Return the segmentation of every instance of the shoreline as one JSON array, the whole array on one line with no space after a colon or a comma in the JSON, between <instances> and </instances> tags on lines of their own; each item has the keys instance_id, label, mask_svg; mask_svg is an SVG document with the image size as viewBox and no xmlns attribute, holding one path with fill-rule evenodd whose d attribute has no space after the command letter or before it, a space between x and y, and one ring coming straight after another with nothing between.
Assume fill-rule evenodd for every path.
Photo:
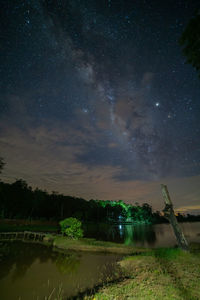
<instances>
[{"instance_id":1,"label":"shoreline","mask_svg":"<svg viewBox=\"0 0 200 300\"><path fill-rule=\"evenodd\" d=\"M61 251L64 253L68 251L84 251L96 253L115 254L122 255L121 259L117 263L119 268L118 274L114 273L112 277L107 281L82 291L67 299L103 300L101 299L109 300L118 299L122 300L129 299L165 300L174 299L180 300L187 299L200 299L200 287L198 283L198 278L200 278L200 244L190 244L190 252L185 252L178 248L169 247L152 249L148 248L137 248L115 243L98 241L94 239L83 238L78 240L72 240L61 235L44 233L43 231L42 235L44 235L43 241L31 239L15 239L27 243L38 243L52 247L52 251ZM38 235L42 233L35 232L29 232L29 234ZM60 300L64 300L64 298L60 297ZM9 241L15 241L13 238ZM12 231L10 234L14 234Z\"/></svg>"},{"instance_id":2,"label":"shoreline","mask_svg":"<svg viewBox=\"0 0 200 300\"><path fill-rule=\"evenodd\" d=\"M30 242L43 244L48 246L52 246L55 248L65 250L94 252L103 253L112 253L126 255L132 255L146 252L150 250L149 248L138 248L116 243L103 241L99 241L95 239L89 238L83 238L76 240L65 237L61 235L38 232L29 232L25 231L23 232L0 232L0 241L4 242L15 241Z\"/></svg>"}]
</instances>

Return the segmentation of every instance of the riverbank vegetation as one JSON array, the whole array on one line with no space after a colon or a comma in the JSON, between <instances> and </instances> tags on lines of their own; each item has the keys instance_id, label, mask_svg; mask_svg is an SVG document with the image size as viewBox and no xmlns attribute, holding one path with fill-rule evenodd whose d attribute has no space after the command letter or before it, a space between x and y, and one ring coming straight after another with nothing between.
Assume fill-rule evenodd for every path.
<instances>
[{"instance_id":1,"label":"riverbank vegetation","mask_svg":"<svg viewBox=\"0 0 200 300\"><path fill-rule=\"evenodd\" d=\"M65 218L73 217L85 222L102 222L119 223L128 222L136 224L143 224L162 223L167 222L160 212L153 212L152 207L147 203L140 205L137 203L134 205L127 204L122 201L96 200L92 199L88 201L84 199L70 196L65 196L56 192L50 194L46 191L41 190L37 188L33 189L23 180L17 180L13 183L8 183L0 182L0 219L19 219L59 221ZM179 221L200 221L200 216L193 216L189 215L185 216L180 214L177 216Z\"/></svg>"},{"instance_id":2,"label":"riverbank vegetation","mask_svg":"<svg viewBox=\"0 0 200 300\"><path fill-rule=\"evenodd\" d=\"M118 262L116 267L112 266L112 271L109 276L105 276L100 279L94 287L84 290L82 290L75 296L66 299L105 300L124 300L122 299L155 300L162 299L167 300L171 299L176 300L195 300L200 299L200 244L190 244L190 252L183 251L178 248L139 249L131 247L124 247L122 252L117 254L127 255ZM46 261L50 258L54 261L62 274L75 273L80 263L80 256L78 251L71 251L70 245L77 245L77 250L80 250L81 244L85 246L87 245L92 248L100 247L113 250L115 247L114 243L99 242L89 239L77 240L67 239L64 237L59 237L56 244L65 247L52 251L50 247L44 247L34 244L30 247L30 243L24 243L21 249L20 242L14 243L1 243L1 261L4 257L7 264L7 270L11 269L13 265L16 265L15 276L19 271L20 276L26 273L29 267L35 260L36 256L40 257L42 249L43 256L42 261ZM49 293L45 299L58 300L66 300L64 288L60 289L55 288ZM18 261L23 262L21 270ZM66 253L66 239L68 244L68 250ZM123 251L130 248L130 252L125 252ZM18 244L20 251L15 249ZM11 250L14 246L14 254Z\"/></svg>"},{"instance_id":3,"label":"riverbank vegetation","mask_svg":"<svg viewBox=\"0 0 200 300\"><path fill-rule=\"evenodd\" d=\"M93 292L92 295L85 296L84 299L109 300L137 299L138 300L158 300L162 299L167 300L171 299L175 300L195 300L200 299L200 245L191 245L191 252L185 252L177 248L154 249L144 253L139 253L138 255L130 256L119 262L119 264L123 272L123 277L121 281L116 283L109 283L109 282L102 287L96 288L96 292Z\"/></svg>"},{"instance_id":4,"label":"riverbank vegetation","mask_svg":"<svg viewBox=\"0 0 200 300\"><path fill-rule=\"evenodd\" d=\"M115 269L115 275L103 279L103 281L91 289L82 292L68 299L101 300L123 300L127 299L134 300L158 300L162 299L167 300L195 300L200 299L200 287L199 283L200 277L200 244L190 245L190 252L186 252L176 248L161 248L138 253L130 256L127 256L116 264L119 266ZM65 300L64 291L61 291L59 298L55 295L54 300Z\"/></svg>"},{"instance_id":5,"label":"riverbank vegetation","mask_svg":"<svg viewBox=\"0 0 200 300\"><path fill-rule=\"evenodd\" d=\"M82 238L83 236L82 223L78 219L74 218L67 218L59 222L61 229L61 233L69 238L76 239Z\"/></svg>"},{"instance_id":6,"label":"riverbank vegetation","mask_svg":"<svg viewBox=\"0 0 200 300\"><path fill-rule=\"evenodd\" d=\"M138 248L112 242L100 241L93 239L82 238L77 240L70 239L62 236L55 236L57 237L52 237L52 243L54 247L65 250L85 251L94 252L108 253L127 254L134 254L148 251L148 249L142 248ZM51 237L49 234L49 238L51 241Z\"/></svg>"}]
</instances>

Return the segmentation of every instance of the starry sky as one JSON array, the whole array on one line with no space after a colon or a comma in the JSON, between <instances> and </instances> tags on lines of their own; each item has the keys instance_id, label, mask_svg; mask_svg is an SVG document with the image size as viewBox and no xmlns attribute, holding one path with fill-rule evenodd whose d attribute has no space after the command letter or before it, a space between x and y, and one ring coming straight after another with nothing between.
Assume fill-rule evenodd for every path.
<instances>
[{"instance_id":1,"label":"starry sky","mask_svg":"<svg viewBox=\"0 0 200 300\"><path fill-rule=\"evenodd\" d=\"M115 0L7 0L2 2L3 6L1 20L2 35L1 42L1 55L0 118L0 155L7 162L0 179L9 183L22 177L31 186L89 199L117 200L121 199L130 204L147 202L155 209L162 209L164 206L159 183L167 184L177 211L196 213L200 211L200 82L196 72L191 66L185 63L178 41L186 25L199 7L199 1L175 0L141 0L129 1Z\"/></svg>"}]
</instances>

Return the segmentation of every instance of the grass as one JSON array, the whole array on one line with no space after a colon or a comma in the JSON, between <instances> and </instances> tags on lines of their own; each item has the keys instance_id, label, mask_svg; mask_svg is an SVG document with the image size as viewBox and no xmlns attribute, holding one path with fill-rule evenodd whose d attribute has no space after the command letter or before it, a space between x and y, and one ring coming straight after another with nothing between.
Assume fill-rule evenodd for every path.
<instances>
[{"instance_id":1,"label":"grass","mask_svg":"<svg viewBox=\"0 0 200 300\"><path fill-rule=\"evenodd\" d=\"M146 251L145 249L141 249L135 248L121 244L110 242L98 241L94 239L88 238L83 238L78 240L74 240L63 236L57 235L51 235L59 231L59 227L55 225L47 224L43 223L39 224L18 224L12 223L0 222L0 232L15 232L19 231L20 232L24 231L41 232L47 232L44 242L48 244L49 243L58 248L65 250L89 251L96 252L110 253L123 254L131 254Z\"/></svg>"},{"instance_id":2,"label":"grass","mask_svg":"<svg viewBox=\"0 0 200 300\"><path fill-rule=\"evenodd\" d=\"M58 290L57 288L57 292L55 288L54 288L48 296L46 296L44 300L64 300L63 297L63 290L62 285L59 285Z\"/></svg>"},{"instance_id":3,"label":"grass","mask_svg":"<svg viewBox=\"0 0 200 300\"><path fill-rule=\"evenodd\" d=\"M61 249L72 250L85 251L100 252L109 253L128 254L139 253L147 251L148 250L144 249L135 248L121 244L114 243L110 242L98 241L94 239L90 239L84 238L77 240L68 239L68 238L62 236L58 236L54 238L53 246L54 246Z\"/></svg>"},{"instance_id":4,"label":"grass","mask_svg":"<svg viewBox=\"0 0 200 300\"><path fill-rule=\"evenodd\" d=\"M91 300L124 300L122 299L139 300L200 300L200 244L196 244L190 245L190 252L185 252L177 248L141 249L139 249L115 243L99 241L84 238L79 240L72 240L62 236L55 236L53 245L61 249L83 251L110 252L130 255L119 262L119 266L122 271L120 281L114 283L104 282L103 286L93 290L93 295L83 297L80 299ZM21 231L25 230L36 231L56 232L58 230L57 226L45 225L18 225L0 224L0 231ZM45 299L50 300L63 300L61 294L55 295L54 291Z\"/></svg>"},{"instance_id":5,"label":"grass","mask_svg":"<svg viewBox=\"0 0 200 300\"><path fill-rule=\"evenodd\" d=\"M195 244L191 246L191 252L185 252L177 248L162 248L152 250L135 255L128 256L118 263L121 270L121 278L116 278L117 282L113 283L109 282L109 280L100 287L93 288L93 292L87 295L83 293L79 296L71 297L74 299L97 300L123 300L127 299L132 300L161 300L200 300L200 244ZM49 298L53 300L65 300L61 295L60 298Z\"/></svg>"},{"instance_id":6,"label":"grass","mask_svg":"<svg viewBox=\"0 0 200 300\"><path fill-rule=\"evenodd\" d=\"M168 248L158 249L137 255L127 257L119 263L124 273L124 280L118 283L111 284L107 284L92 296L86 296L85 299L106 300L121 300L125 299L150 300L196 300L200 299L200 246L198 246L196 250L192 249L190 253L184 252L179 249Z\"/></svg>"}]
</instances>

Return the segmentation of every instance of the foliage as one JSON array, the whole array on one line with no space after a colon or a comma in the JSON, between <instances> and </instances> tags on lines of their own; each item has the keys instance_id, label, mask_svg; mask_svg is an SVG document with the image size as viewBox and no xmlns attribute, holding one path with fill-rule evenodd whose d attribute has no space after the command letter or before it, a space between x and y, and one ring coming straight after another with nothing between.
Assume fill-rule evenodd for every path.
<instances>
[{"instance_id":1,"label":"foliage","mask_svg":"<svg viewBox=\"0 0 200 300\"><path fill-rule=\"evenodd\" d=\"M179 41L180 45L183 46L183 53L186 57L187 58L187 62L191 64L197 71L200 78L200 29L200 11L198 11L194 17L190 20L181 37Z\"/></svg>"},{"instance_id":2,"label":"foliage","mask_svg":"<svg viewBox=\"0 0 200 300\"><path fill-rule=\"evenodd\" d=\"M1 173L3 168L5 164L3 160L4 159L0 157L0 173Z\"/></svg>"},{"instance_id":3,"label":"foliage","mask_svg":"<svg viewBox=\"0 0 200 300\"><path fill-rule=\"evenodd\" d=\"M116 201L104 200L93 200L87 201L83 199L70 196L65 196L55 192L49 193L36 187L34 191L24 180L20 179L12 183L5 183L0 180L0 218L16 219L43 220L57 221L66 218L73 217L85 222L96 222L100 223L111 222L132 222L136 224L165 223L168 221L161 215L159 211L155 212L152 212L152 208L149 204L145 203L142 206L137 203L135 205L125 204L122 200ZM200 221L200 216L193 216L188 214L187 216L179 214L177 217L179 222L186 221Z\"/></svg>"},{"instance_id":4,"label":"foliage","mask_svg":"<svg viewBox=\"0 0 200 300\"><path fill-rule=\"evenodd\" d=\"M138 248L134 248L126 245L112 242L104 241L100 241L93 239L89 238L73 239L66 238L65 236L56 236L53 241L53 245L57 248L68 250L73 250L80 251L78 250L84 251L97 252L102 253L102 252L106 253L125 254L131 255L135 252L136 253L146 251L145 249Z\"/></svg>"},{"instance_id":5,"label":"foliage","mask_svg":"<svg viewBox=\"0 0 200 300\"><path fill-rule=\"evenodd\" d=\"M67 218L59 222L60 226L61 226L61 230L62 234L67 236L68 237L73 239L77 239L83 237L83 230L81 228L81 223L78 219L74 218L70 217L72 218Z\"/></svg>"}]
</instances>

